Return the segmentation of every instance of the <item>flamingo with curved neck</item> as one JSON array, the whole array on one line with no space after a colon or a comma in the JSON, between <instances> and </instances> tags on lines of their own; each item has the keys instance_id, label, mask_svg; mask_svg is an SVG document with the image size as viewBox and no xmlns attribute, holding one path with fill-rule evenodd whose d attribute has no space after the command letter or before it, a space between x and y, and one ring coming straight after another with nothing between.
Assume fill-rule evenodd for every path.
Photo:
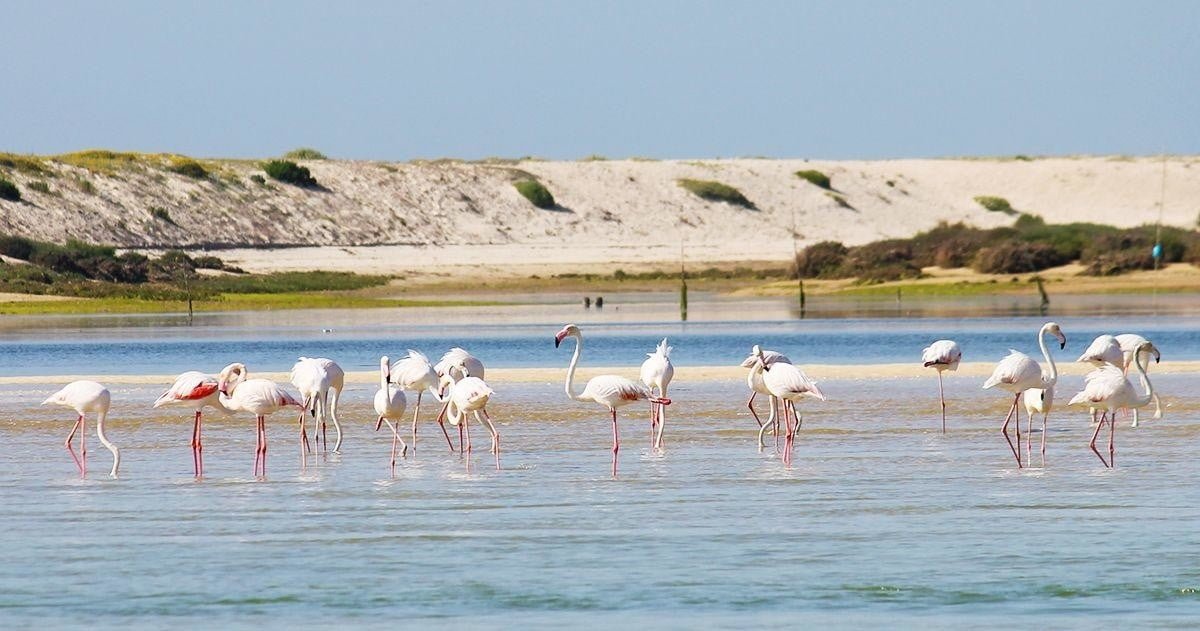
<instances>
[{"instance_id":1,"label":"flamingo with curved neck","mask_svg":"<svg viewBox=\"0 0 1200 631\"><path fill-rule=\"evenodd\" d=\"M1049 367L1048 372L1044 372L1039 364L1026 354L1010 349L1010 354L997 364L991 376L983 384L984 390L996 387L1014 394L1013 402L1001 428L1020 469L1024 465L1021 455L1021 436L1018 405L1024 392L1033 389L1052 389L1057 382L1058 376L1057 367L1045 343L1045 336L1049 334L1054 335L1060 343L1060 349L1065 348L1066 338L1059 325L1054 322L1047 322L1040 329L1037 336L1039 347ZM1016 443L1015 446L1007 431L1008 426L1015 413L1016 420Z\"/></svg>"},{"instance_id":2,"label":"flamingo with curved neck","mask_svg":"<svg viewBox=\"0 0 1200 631\"><path fill-rule=\"evenodd\" d=\"M1115 452L1114 443L1116 410L1123 409L1134 410L1147 406L1154 398L1154 390L1146 371L1147 355L1140 352L1135 355L1134 363L1145 392L1140 396L1119 367L1108 365L1091 372L1085 377L1086 383L1084 389L1070 400L1069 405L1086 404L1104 411L1088 445L1106 467L1115 467ZM1109 444L1109 458L1107 462L1095 446L1095 442L1107 416L1110 429Z\"/></svg>"}]
</instances>

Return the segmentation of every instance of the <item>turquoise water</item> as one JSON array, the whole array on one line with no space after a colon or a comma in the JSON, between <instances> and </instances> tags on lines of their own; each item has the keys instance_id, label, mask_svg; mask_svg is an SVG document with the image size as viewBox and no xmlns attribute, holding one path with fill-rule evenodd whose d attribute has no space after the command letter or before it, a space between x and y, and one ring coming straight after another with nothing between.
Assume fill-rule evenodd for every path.
<instances>
[{"instance_id":1,"label":"turquoise water","mask_svg":"<svg viewBox=\"0 0 1200 631\"><path fill-rule=\"evenodd\" d=\"M999 430L1006 397L979 389L979 378L948 377L949 434L939 434L935 379L823 380L829 403L807 405L794 463L786 469L770 450L757 454L744 384L737 380L675 384L664 455L650 455L644 409L623 414L619 477L610 477L609 426L603 410L564 399L561 383L498 384L492 411L503 437L500 470L485 450L467 461L447 453L436 428L424 424L418 452L388 476L386 432L375 433L368 385L351 385L343 398L344 453L316 458L301 472L293 416L270 419L268 481L252 480L253 422L213 416L206 425L206 479L192 479L188 414L147 408L161 386L116 386L109 435L122 449L122 477L107 479L111 455L89 438L90 479L79 480L63 444L71 413L36 407L55 384L2 385L0 485L4 564L0 564L0 626L297 627L329 625L522 626L784 627L802 623L842 626L996 626L1017 623L1072 627L1116 622L1128 626L1192 626L1200 613L1200 486L1200 402L1194 374L1156 376L1167 417L1133 430L1117 425L1117 468L1107 471L1085 447L1092 430L1081 412L1056 412L1050 419L1048 466L1017 471ZM824 322L862 337L861 345L900 348L895 336L926 336L929 322L889 321L877 326ZM700 349L680 343L694 364L745 344L741 336L768 334L779 323L756 323L766 331L713 331ZM1159 329L1179 332L1177 348L1161 343L1165 357L1197 352L1190 320L1166 320ZM650 324L626 336L620 326L601 332L591 349L618 341L639 354ZM27 370L58 362L55 343L34 340ZM993 322L965 321L964 330L1000 335ZM483 357L496 348L483 336L466 341ZM547 339L545 366L566 364ZM1080 319L1075 328L1102 330L1108 322ZM542 340L543 325L529 325L529 339ZM908 361L920 351L906 348L894 361ZM1032 346L1025 325L1015 341Z\"/></svg>"}]
</instances>

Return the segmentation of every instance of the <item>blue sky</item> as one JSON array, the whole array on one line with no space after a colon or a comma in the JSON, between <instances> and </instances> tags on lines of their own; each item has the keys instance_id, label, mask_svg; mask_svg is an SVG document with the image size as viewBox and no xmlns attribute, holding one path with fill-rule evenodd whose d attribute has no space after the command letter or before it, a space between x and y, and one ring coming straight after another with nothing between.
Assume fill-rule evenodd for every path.
<instances>
[{"instance_id":1,"label":"blue sky","mask_svg":"<svg viewBox=\"0 0 1200 631\"><path fill-rule=\"evenodd\" d=\"M69 2L10 0L4 4L4 35L0 42L0 151L52 153L95 147L176 152L208 157L262 157L309 145L336 157L372 159L515 156L573 159L586 156L675 158L754 156L825 158L931 157L968 155L1200 153L1200 2L706 2L702 1L560 2Z\"/></svg>"}]
</instances>

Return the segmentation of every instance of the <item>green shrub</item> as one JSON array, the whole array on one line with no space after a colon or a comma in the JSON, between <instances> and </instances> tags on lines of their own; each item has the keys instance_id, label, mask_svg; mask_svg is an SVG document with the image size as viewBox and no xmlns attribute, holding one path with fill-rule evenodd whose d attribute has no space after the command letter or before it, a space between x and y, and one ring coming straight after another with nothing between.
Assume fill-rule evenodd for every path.
<instances>
[{"instance_id":1,"label":"green shrub","mask_svg":"<svg viewBox=\"0 0 1200 631\"><path fill-rule=\"evenodd\" d=\"M296 164L295 162L283 160L273 160L265 163L262 167L268 176L278 181L306 188L319 188L318 183L307 168Z\"/></svg>"},{"instance_id":2,"label":"green shrub","mask_svg":"<svg viewBox=\"0 0 1200 631\"><path fill-rule=\"evenodd\" d=\"M1082 274L1093 276L1110 276L1122 274L1128 271L1141 270L1149 270L1154 268L1154 261L1151 251L1144 249L1120 251L1098 255L1089 262Z\"/></svg>"},{"instance_id":3,"label":"green shrub","mask_svg":"<svg viewBox=\"0 0 1200 631\"><path fill-rule=\"evenodd\" d=\"M803 170L795 172L795 175L821 188L832 191L830 178L822 172L815 170Z\"/></svg>"},{"instance_id":4,"label":"green shrub","mask_svg":"<svg viewBox=\"0 0 1200 631\"><path fill-rule=\"evenodd\" d=\"M544 209L552 209L556 207L556 203L552 195L545 186L539 182L532 180L522 180L514 183L516 190L536 207Z\"/></svg>"},{"instance_id":5,"label":"green shrub","mask_svg":"<svg viewBox=\"0 0 1200 631\"><path fill-rule=\"evenodd\" d=\"M822 278L835 276L845 260L848 250L842 243L833 241L823 241L806 247L796 255L790 270L792 278Z\"/></svg>"},{"instance_id":6,"label":"green shrub","mask_svg":"<svg viewBox=\"0 0 1200 631\"><path fill-rule=\"evenodd\" d=\"M679 179L677 184L703 199L710 201L723 202L733 205L740 206L756 211L756 206L740 192L736 188L714 181L687 179Z\"/></svg>"},{"instance_id":7,"label":"green shrub","mask_svg":"<svg viewBox=\"0 0 1200 631\"><path fill-rule=\"evenodd\" d=\"M253 174L249 176L249 179L259 185L266 185L266 180L262 175L258 174Z\"/></svg>"},{"instance_id":8,"label":"green shrub","mask_svg":"<svg viewBox=\"0 0 1200 631\"><path fill-rule=\"evenodd\" d=\"M136 164L144 158L141 154L129 152L116 152L109 150L95 149L59 155L55 157L57 161L89 170L93 172L108 173L113 173Z\"/></svg>"},{"instance_id":9,"label":"green shrub","mask_svg":"<svg viewBox=\"0 0 1200 631\"><path fill-rule=\"evenodd\" d=\"M167 169L172 172L194 179L203 179L208 176L208 172L203 165L193 160L187 159L180 159L172 163Z\"/></svg>"},{"instance_id":10,"label":"green shrub","mask_svg":"<svg viewBox=\"0 0 1200 631\"><path fill-rule=\"evenodd\" d=\"M51 190L48 184L42 180L35 180L28 183L27 187L32 190L45 194L51 194Z\"/></svg>"},{"instance_id":11,"label":"green shrub","mask_svg":"<svg viewBox=\"0 0 1200 631\"><path fill-rule=\"evenodd\" d=\"M14 169L25 173L34 175L49 174L54 175L46 169L41 158L30 156L26 156L8 153L0 153L0 167L5 167Z\"/></svg>"},{"instance_id":12,"label":"green shrub","mask_svg":"<svg viewBox=\"0 0 1200 631\"><path fill-rule=\"evenodd\" d=\"M22 260L29 260L35 248L34 241L23 237L11 235L0 235L0 254Z\"/></svg>"},{"instance_id":13,"label":"green shrub","mask_svg":"<svg viewBox=\"0 0 1200 631\"><path fill-rule=\"evenodd\" d=\"M89 195L95 195L96 191L95 187L91 181L85 178L80 177L76 179L76 183L80 190L82 192Z\"/></svg>"},{"instance_id":14,"label":"green shrub","mask_svg":"<svg viewBox=\"0 0 1200 631\"><path fill-rule=\"evenodd\" d=\"M21 201L21 193L17 186L12 182L4 178L0 178L0 199L3 199L16 202Z\"/></svg>"},{"instance_id":15,"label":"green shrub","mask_svg":"<svg viewBox=\"0 0 1200 631\"><path fill-rule=\"evenodd\" d=\"M894 239L874 242L852 248L841 268L841 277L855 277L864 282L881 282L921 277L921 267L915 265L911 240Z\"/></svg>"},{"instance_id":16,"label":"green shrub","mask_svg":"<svg viewBox=\"0 0 1200 631\"><path fill-rule=\"evenodd\" d=\"M173 225L176 225L169 213L165 208L159 207L150 207L150 214L154 217Z\"/></svg>"},{"instance_id":17,"label":"green shrub","mask_svg":"<svg viewBox=\"0 0 1200 631\"><path fill-rule=\"evenodd\" d=\"M973 199L986 209L990 211L1001 212L1008 214L1016 214L1016 210L1012 208L1009 202L1004 198L993 196L978 196Z\"/></svg>"},{"instance_id":18,"label":"green shrub","mask_svg":"<svg viewBox=\"0 0 1200 631\"><path fill-rule=\"evenodd\" d=\"M290 151L284 154L283 158L290 160L324 160L328 158L321 152L313 148L306 147L302 147Z\"/></svg>"},{"instance_id":19,"label":"green shrub","mask_svg":"<svg viewBox=\"0 0 1200 631\"><path fill-rule=\"evenodd\" d=\"M972 267L981 273L1008 274L1035 272L1068 263L1072 260L1058 252L1053 246L1043 243L1031 243L1014 239L981 249L976 255Z\"/></svg>"}]
</instances>

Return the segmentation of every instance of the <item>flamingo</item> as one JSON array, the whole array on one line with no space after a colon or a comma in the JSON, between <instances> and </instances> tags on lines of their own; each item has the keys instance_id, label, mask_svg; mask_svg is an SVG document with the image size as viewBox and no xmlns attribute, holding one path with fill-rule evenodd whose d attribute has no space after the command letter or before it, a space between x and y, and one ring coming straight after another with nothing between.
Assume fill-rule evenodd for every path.
<instances>
[{"instance_id":1,"label":"flamingo","mask_svg":"<svg viewBox=\"0 0 1200 631\"><path fill-rule=\"evenodd\" d=\"M1120 334L1115 337L1122 351L1123 357L1122 368L1127 375L1129 367L1134 364L1135 354L1140 354L1144 365L1149 369L1149 356L1153 355L1156 363L1160 362L1161 354L1157 348L1144 337L1136 334ZM1156 392L1152 397L1155 405L1155 412L1152 418L1157 419L1162 419L1162 409L1160 400ZM1139 409L1134 407L1131 427L1138 428L1139 416ZM1135 353L1142 345L1149 343L1148 349Z\"/></svg>"},{"instance_id":2,"label":"flamingo","mask_svg":"<svg viewBox=\"0 0 1200 631\"><path fill-rule=\"evenodd\" d=\"M484 378L485 368L480 360L461 347L453 347L443 355L433 368L439 380L438 397L443 401L443 405L436 418L441 419L446 415L447 407L450 403L446 393L450 385L458 381L468 373L480 379Z\"/></svg>"},{"instance_id":3,"label":"flamingo","mask_svg":"<svg viewBox=\"0 0 1200 631\"><path fill-rule=\"evenodd\" d=\"M485 407L494 391L481 379L470 374L468 369L460 364L455 366L462 376L450 384L444 409L451 423L460 429L460 453L470 453L472 449L469 432L469 414L473 414L477 422L489 429L492 440L490 453L499 455L499 435L487 412ZM461 443L464 430L466 434L466 444L465 449Z\"/></svg>"},{"instance_id":4,"label":"flamingo","mask_svg":"<svg viewBox=\"0 0 1200 631\"><path fill-rule=\"evenodd\" d=\"M762 377L763 371L755 369L760 358L752 352L741 364L741 367L751 369L747 377L747 384L752 394L747 402L747 406L759 427L758 440L758 449L760 453L765 446L763 436L766 429L771 426L776 437L776 445L778 449L778 424L777 411L779 400L767 389ZM770 408L769 417L766 423L762 423L753 406L753 402L758 393L768 395ZM768 367L777 362L792 364L792 362L788 357L775 351L761 349L762 361Z\"/></svg>"},{"instance_id":5,"label":"flamingo","mask_svg":"<svg viewBox=\"0 0 1200 631\"><path fill-rule=\"evenodd\" d=\"M1089 445L1107 468L1115 467L1115 457L1114 440L1116 411L1122 408L1135 410L1148 404L1152 399L1154 394L1153 387L1148 378L1144 364L1148 357L1150 344L1147 342L1137 349L1134 365L1139 374L1145 393L1139 396L1121 369L1112 365L1106 365L1093 371L1086 376L1084 389L1069 401L1069 405L1081 404L1085 403L1094 408L1098 407L1104 410L1100 423L1096 427ZM1109 444L1109 459L1106 461L1094 445L1104 421L1107 415L1110 429Z\"/></svg>"},{"instance_id":6,"label":"flamingo","mask_svg":"<svg viewBox=\"0 0 1200 631\"><path fill-rule=\"evenodd\" d=\"M653 353L647 353L647 358L643 363L640 370L640 379L656 396L665 398L667 394L667 389L674 376L674 368L669 356L673 349L667 343L667 339L663 338ZM662 450L662 437L665 426L665 407L651 402L651 449ZM654 434L656 425L658 429L657 435Z\"/></svg>"},{"instance_id":7,"label":"flamingo","mask_svg":"<svg viewBox=\"0 0 1200 631\"><path fill-rule=\"evenodd\" d=\"M65 441L65 445L72 457L82 477L86 477L87 470L86 429L86 413L96 414L96 427L99 440L113 455L114 461L109 477L117 478L120 461L120 453L118 448L108 440L104 430L104 422L110 407L111 399L110 391L102 385L93 381L82 380L72 382L43 401L41 405L56 404L72 408L79 415L75 424ZM72 439L78 430L80 437L80 456L77 457L72 447Z\"/></svg>"},{"instance_id":8,"label":"flamingo","mask_svg":"<svg viewBox=\"0 0 1200 631\"><path fill-rule=\"evenodd\" d=\"M1105 334L1097 337L1092 342L1076 361L1080 363L1089 363L1097 367L1102 367L1106 365L1114 365L1123 368L1123 354L1117 339L1111 335ZM1096 413L1096 408L1092 408L1090 412L1092 423L1096 424L1097 420Z\"/></svg>"},{"instance_id":9,"label":"flamingo","mask_svg":"<svg viewBox=\"0 0 1200 631\"><path fill-rule=\"evenodd\" d=\"M154 408L170 405L188 406L194 410L194 424L191 444L194 460L194 473L197 478L203 475L202 414L203 408L210 406L228 415L231 411L221 403L218 379L214 376L196 371L188 371L179 375L171 387L153 403Z\"/></svg>"},{"instance_id":10,"label":"flamingo","mask_svg":"<svg viewBox=\"0 0 1200 631\"><path fill-rule=\"evenodd\" d=\"M576 346L567 372L565 388L568 398L579 401L591 401L602 405L610 412L613 432L612 461L612 475L616 477L617 467L617 456L620 447L617 416L617 409L640 400L645 400L663 405L670 405L670 399L653 396L649 388L626 378L614 375L603 375L594 377L588 381L582 392L575 392L573 382L583 345L583 337L579 328L574 324L567 324L555 336L555 345L557 349L565 338L570 337L576 339Z\"/></svg>"},{"instance_id":11,"label":"flamingo","mask_svg":"<svg viewBox=\"0 0 1200 631\"><path fill-rule=\"evenodd\" d=\"M408 446L400 436L396 423L400 422L405 413L407 402L403 389L395 384L391 383L391 367L389 359L386 355L380 358L380 379L379 388L374 397L374 408L378 418L375 430L378 431L382 423L386 422L393 434L391 454L391 468L393 476L395 471L397 444L403 445L402 457L407 455Z\"/></svg>"},{"instance_id":12,"label":"flamingo","mask_svg":"<svg viewBox=\"0 0 1200 631\"><path fill-rule=\"evenodd\" d=\"M417 396L412 423L412 448L415 454L417 439L416 429L422 397L425 390L429 390L434 397L440 400L438 392L439 380L437 373L425 355L417 351L409 349L407 356L396 362L391 368L392 382L400 386L403 390L415 392ZM439 417L438 421L446 438L448 445L453 453L453 446L445 427Z\"/></svg>"},{"instance_id":13,"label":"flamingo","mask_svg":"<svg viewBox=\"0 0 1200 631\"><path fill-rule=\"evenodd\" d=\"M924 349L922 355L923 367L933 367L937 372L939 384L939 396L941 404L942 424L942 434L946 432L946 406L944 395L942 373L947 370L957 371L962 355L960 347L954 340L937 340Z\"/></svg>"},{"instance_id":14,"label":"flamingo","mask_svg":"<svg viewBox=\"0 0 1200 631\"><path fill-rule=\"evenodd\" d=\"M225 367L218 376L219 390L222 395L221 403L231 410L255 413L257 425L256 453L254 475L265 477L267 448L265 418L270 415L284 408L293 406L304 409L303 404L274 382L261 378L248 379L245 365L241 363L232 363ZM305 448L303 437L303 424L301 424L302 435L301 444L302 466L304 462Z\"/></svg>"},{"instance_id":15,"label":"flamingo","mask_svg":"<svg viewBox=\"0 0 1200 631\"><path fill-rule=\"evenodd\" d=\"M1014 394L1013 404L1002 426L1002 432L1009 444L1020 469L1023 465L1020 454L1020 432L1018 404L1024 392L1031 389L1039 389L1045 391L1031 396L1041 399L1048 393L1051 400L1058 375L1057 367L1045 344L1044 335L1051 334L1057 338L1060 344L1060 350L1065 348L1066 338L1058 324L1053 322L1047 322L1040 328L1037 338L1039 346L1049 366L1049 372L1043 372L1039 364L1026 354L1010 349L1010 354L997 364L991 376L983 384L983 389L998 387ZM1015 448L1007 432L1008 423L1016 412L1016 434L1017 442ZM1046 417L1043 416L1042 452L1044 461Z\"/></svg>"},{"instance_id":16,"label":"flamingo","mask_svg":"<svg viewBox=\"0 0 1200 631\"><path fill-rule=\"evenodd\" d=\"M808 377L800 368L789 363L777 362L767 366L762 348L755 344L751 352L758 358L754 370L761 372L763 382L769 392L782 401L783 414L785 426L785 442L783 458L785 463L790 464L795 434L802 423L802 417L797 414L795 403L805 398L815 398L824 402L827 398L818 387L816 382Z\"/></svg>"},{"instance_id":17,"label":"flamingo","mask_svg":"<svg viewBox=\"0 0 1200 631\"><path fill-rule=\"evenodd\" d=\"M339 452L342 441L342 433L337 415L337 408L340 395L344 388L345 373L337 363L327 358L316 358L300 357L291 369L290 382L298 389L303 400L303 408L299 420L306 451L308 447L305 426L304 412L308 411L320 425L320 436L316 432L318 428L314 425L314 439L324 441L327 450L326 424L328 420L332 419L336 433L335 453ZM329 394L332 389L332 402Z\"/></svg>"}]
</instances>

